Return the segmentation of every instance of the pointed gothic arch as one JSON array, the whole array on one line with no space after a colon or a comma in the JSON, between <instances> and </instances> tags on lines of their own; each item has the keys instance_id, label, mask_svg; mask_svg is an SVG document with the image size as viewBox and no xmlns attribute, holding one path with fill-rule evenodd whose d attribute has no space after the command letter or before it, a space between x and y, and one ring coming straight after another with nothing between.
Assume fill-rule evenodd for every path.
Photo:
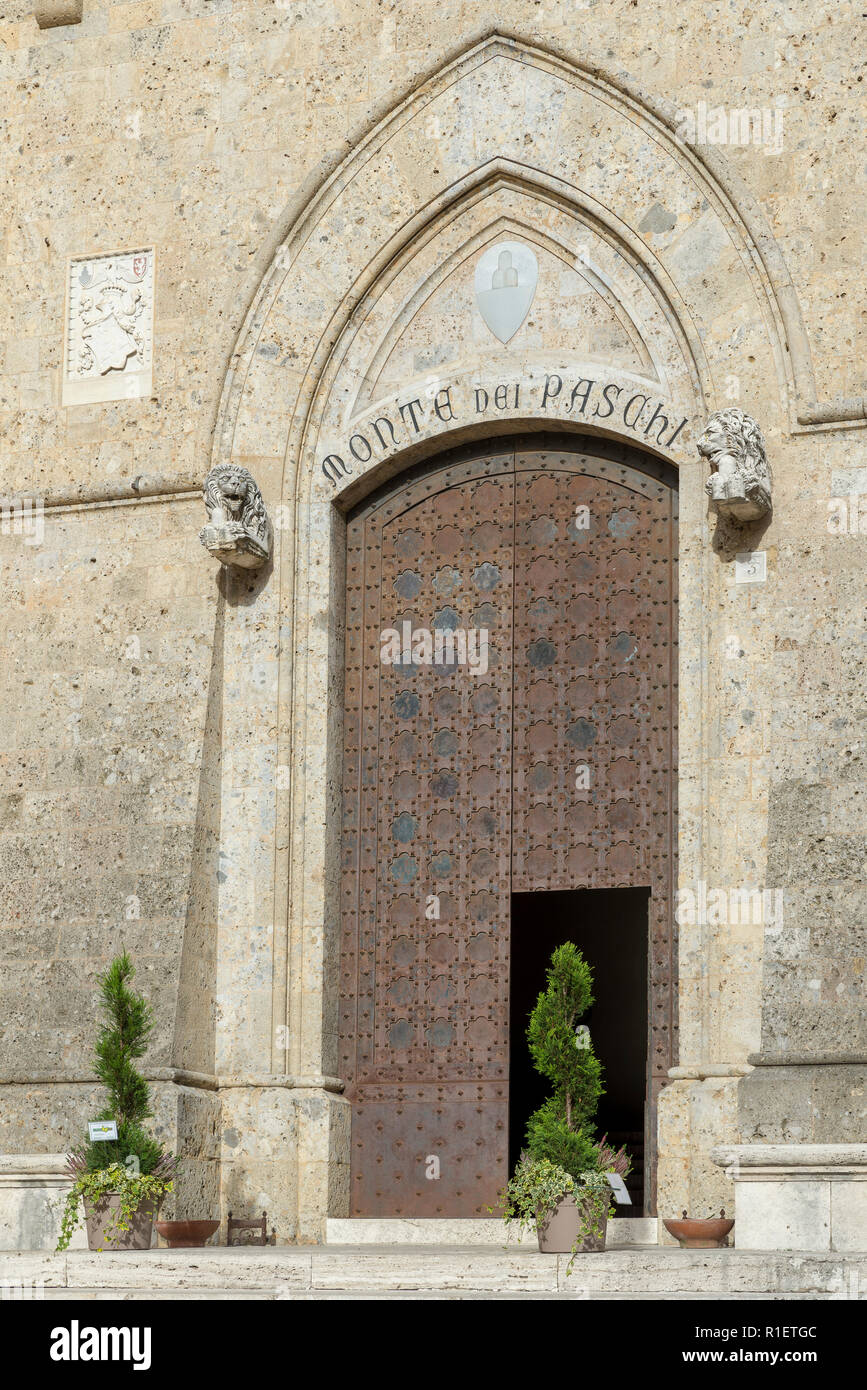
<instances>
[{"instance_id":1,"label":"pointed gothic arch","mask_svg":"<svg viewBox=\"0 0 867 1390\"><path fill-rule=\"evenodd\" d=\"M379 114L347 155L325 174L315 194L288 208L254 292L230 362L218 410L214 449L221 458L229 451L246 392L251 391L255 354L272 315L282 322L281 299L292 300L304 257L330 215L360 189L365 178L376 183L389 165L390 144L439 120L437 102L461 103L461 83L473 93L486 69L507 65L512 74L544 78L559 107L570 90L596 113L596 124L609 117L634 134L634 148L655 153L656 188L691 185L710 214L717 233L730 240L736 263L728 268L744 298L754 298L769 342L783 410L805 407L816 399L811 356L796 293L781 253L755 199L715 148L696 148L678 136L678 111L672 103L646 92L623 75L585 68L578 59L494 30L463 47L398 102ZM394 253L395 239L416 239L440 208L459 197L460 185L504 157L507 142L502 126L490 121L486 138L443 170L421 157L405 200L397 200L355 258L347 245L346 265L352 279L330 285L330 306L323 308L308 364L314 372L321 370L321 353L328 350L338 304L347 318ZM572 196L593 196L574 166L551 159L546 107L538 100L521 114L534 125L529 156L523 138L514 164L531 178L559 177ZM656 254L652 232L642 239L636 217L620 219L650 259ZM574 138L575 153L598 136L592 120ZM628 167L632 150L624 148L616 156ZM598 207L612 209L611 196L597 199ZM355 204L366 206L363 193ZM639 183L651 186L643 173Z\"/></svg>"},{"instance_id":2,"label":"pointed gothic arch","mask_svg":"<svg viewBox=\"0 0 867 1390\"><path fill-rule=\"evenodd\" d=\"M298 1235L321 1239L324 1215L347 1211L349 1127L337 1057L336 988L345 510L391 474L478 433L588 427L588 419L553 418L539 391L523 394L496 422L426 416L424 428L360 462L335 488L321 472L322 456L388 400L382 394L362 404L358 394L436 294L456 293L468 323L473 302L460 296L459 271L498 226L529 232L535 207L547 255L588 238L592 273L642 337L646 359L668 374L671 395L659 391L659 408L686 423L674 447L638 438L625 421L589 421L589 429L655 452L679 469L681 505L681 815L690 827L702 824L708 802L707 750L713 716L707 681L708 623L720 580L709 551L702 469L692 451L692 429L724 401L725 377L737 376L744 403L768 380L776 382L776 408L762 422L770 439L793 429L800 402L813 397L809 353L794 290L760 213L717 160L677 141L674 114L617 79L515 38L493 33L458 53L379 119L292 219L253 298L224 382L214 440L214 463L232 460L252 469L277 522L274 570L256 580L232 579L225 637L226 669L250 698L226 702L221 842L231 847L231 871L220 886L218 987L228 1007L248 1008L244 982L232 979L241 937L255 959L261 1007L242 1029L217 1041L217 1069L226 1076L223 1120L249 1134L251 1111L279 1117L291 1139L274 1155L270 1136L248 1160L283 1164ZM580 385L594 371L600 383L638 392L651 378L566 344L567 319L557 320L558 333L538 351L536 387L553 373ZM520 342L503 352L467 351L448 376L464 394L522 374ZM690 981L688 1035L693 1061L710 1035L707 984ZM705 843L693 832L681 850L688 877L701 880ZM276 698L259 700L251 673L266 664L277 668ZM428 369L410 371L403 395L419 400Z\"/></svg>"}]
</instances>

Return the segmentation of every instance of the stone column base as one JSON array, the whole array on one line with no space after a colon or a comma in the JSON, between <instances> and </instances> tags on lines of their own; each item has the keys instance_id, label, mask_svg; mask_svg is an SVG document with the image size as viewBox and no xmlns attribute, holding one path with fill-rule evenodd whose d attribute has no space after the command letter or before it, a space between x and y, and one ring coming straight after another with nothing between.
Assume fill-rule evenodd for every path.
<instances>
[{"instance_id":1,"label":"stone column base","mask_svg":"<svg viewBox=\"0 0 867 1390\"><path fill-rule=\"evenodd\" d=\"M862 1142L867 1131L867 1063L855 1054L808 1054L759 1054L749 1058L755 1067L740 1085L738 1095L738 1134L742 1142L752 1144L846 1144Z\"/></svg>"},{"instance_id":2,"label":"stone column base","mask_svg":"<svg viewBox=\"0 0 867 1390\"><path fill-rule=\"evenodd\" d=\"M66 1196L72 1185L66 1171L67 1155L63 1153L0 1155L0 1250L54 1250L60 1234L60 1224ZM85 1230L79 1228L72 1237L70 1249L87 1249Z\"/></svg>"},{"instance_id":3,"label":"stone column base","mask_svg":"<svg viewBox=\"0 0 867 1390\"><path fill-rule=\"evenodd\" d=\"M276 1231L276 1244L324 1242L327 1216L348 1217L350 1104L338 1094L325 1088L264 1084L221 1086L221 1241L225 1240L228 1211L242 1218L258 1217L264 1209L268 1215L268 1229Z\"/></svg>"},{"instance_id":4,"label":"stone column base","mask_svg":"<svg viewBox=\"0 0 867 1390\"><path fill-rule=\"evenodd\" d=\"M176 1083L162 1097L162 1111L168 1113L169 1123L168 1132L159 1135L170 1151L175 1150L179 1154L180 1161L173 1191L162 1203L159 1214L162 1219L217 1219L220 1213L220 1182L219 1157L220 1097L213 1091Z\"/></svg>"},{"instance_id":5,"label":"stone column base","mask_svg":"<svg viewBox=\"0 0 867 1390\"><path fill-rule=\"evenodd\" d=\"M658 1146L657 1209L659 1218L679 1218L685 1208L692 1217L717 1217L724 1206L730 1215L732 1197L730 1185L709 1158L710 1148L737 1137L737 1087L746 1067L720 1065L715 1067L675 1068L670 1071L671 1082L660 1093L658 1104ZM659 1240L662 1245L677 1245L676 1241L666 1231L659 1219Z\"/></svg>"},{"instance_id":6,"label":"stone column base","mask_svg":"<svg viewBox=\"0 0 867 1390\"><path fill-rule=\"evenodd\" d=\"M867 1252L867 1144L770 1144L722 1146L714 1149L710 1157L735 1181L735 1248L774 1251Z\"/></svg>"}]
</instances>

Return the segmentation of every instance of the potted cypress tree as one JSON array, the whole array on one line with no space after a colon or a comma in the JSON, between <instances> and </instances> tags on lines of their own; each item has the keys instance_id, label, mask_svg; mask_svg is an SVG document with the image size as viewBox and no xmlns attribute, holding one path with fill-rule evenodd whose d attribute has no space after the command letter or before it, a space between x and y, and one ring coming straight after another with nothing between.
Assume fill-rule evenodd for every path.
<instances>
[{"instance_id":1,"label":"potted cypress tree","mask_svg":"<svg viewBox=\"0 0 867 1390\"><path fill-rule=\"evenodd\" d=\"M153 1219L161 1200L172 1189L177 1162L144 1127L144 1121L151 1117L149 1086L133 1062L144 1054L153 1025L153 1011L145 999L128 987L136 970L125 950L99 979L104 1022L96 1046L94 1072L108 1092L108 1104L96 1119L116 1122L117 1139L88 1142L68 1155L67 1169L74 1182L66 1200L57 1250L65 1250L80 1220L83 1206L90 1250L146 1249L151 1246Z\"/></svg>"},{"instance_id":2,"label":"potted cypress tree","mask_svg":"<svg viewBox=\"0 0 867 1390\"><path fill-rule=\"evenodd\" d=\"M626 1177L630 1164L624 1149L614 1152L606 1141L594 1139L594 1118L602 1088L602 1068L586 1032L578 1029L580 1019L593 1002L591 969L574 943L567 941L553 952L545 985L529 1018L527 1040L536 1069L552 1083L553 1093L529 1119L526 1132L526 1148L503 1195L505 1220L517 1220L522 1227L536 1227L541 1251L574 1253L604 1249L606 1227L612 1200L607 1174L614 1172Z\"/></svg>"}]
</instances>

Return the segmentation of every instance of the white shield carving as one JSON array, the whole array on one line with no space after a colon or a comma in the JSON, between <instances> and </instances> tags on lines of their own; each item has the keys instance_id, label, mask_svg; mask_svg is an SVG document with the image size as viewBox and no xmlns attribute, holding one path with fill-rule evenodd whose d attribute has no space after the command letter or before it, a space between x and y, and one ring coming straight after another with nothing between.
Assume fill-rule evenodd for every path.
<instances>
[{"instance_id":1,"label":"white shield carving","mask_svg":"<svg viewBox=\"0 0 867 1390\"><path fill-rule=\"evenodd\" d=\"M128 360L138 349L130 331L121 325L113 313L108 313L82 330L81 337L93 354L98 372L103 375L112 370L123 370Z\"/></svg>"},{"instance_id":2,"label":"white shield carving","mask_svg":"<svg viewBox=\"0 0 867 1390\"><path fill-rule=\"evenodd\" d=\"M538 264L534 252L525 244L508 241L498 243L486 251L478 261L475 272L475 288L478 307L485 324L502 343L508 342L525 320L534 296L538 278Z\"/></svg>"}]
</instances>

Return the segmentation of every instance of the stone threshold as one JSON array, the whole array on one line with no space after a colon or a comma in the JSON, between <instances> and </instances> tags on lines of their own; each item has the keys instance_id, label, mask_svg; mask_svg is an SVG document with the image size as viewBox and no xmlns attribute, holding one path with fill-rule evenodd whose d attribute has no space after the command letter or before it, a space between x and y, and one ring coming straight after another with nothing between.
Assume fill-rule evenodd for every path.
<instances>
[{"instance_id":1,"label":"stone threshold","mask_svg":"<svg viewBox=\"0 0 867 1390\"><path fill-rule=\"evenodd\" d=\"M501 1219L403 1218L329 1218L326 1222L326 1246L366 1245L388 1246L425 1245L500 1248L507 1246L539 1250L536 1234L524 1232L513 1222L507 1228ZM626 1217L609 1220L606 1233L606 1249L655 1246L658 1242L658 1218Z\"/></svg>"},{"instance_id":2,"label":"stone threshold","mask_svg":"<svg viewBox=\"0 0 867 1390\"><path fill-rule=\"evenodd\" d=\"M296 1246L131 1252L0 1253L0 1281L11 1298L19 1285L23 1296L77 1299L144 1297L245 1297L291 1299L354 1297L555 1297L582 1299L627 1297L658 1298L674 1297L867 1299L867 1255L780 1253L735 1250L689 1251L664 1247L608 1251L576 1257L572 1269L567 1255L545 1255L531 1248L490 1249L437 1246Z\"/></svg>"}]
</instances>

